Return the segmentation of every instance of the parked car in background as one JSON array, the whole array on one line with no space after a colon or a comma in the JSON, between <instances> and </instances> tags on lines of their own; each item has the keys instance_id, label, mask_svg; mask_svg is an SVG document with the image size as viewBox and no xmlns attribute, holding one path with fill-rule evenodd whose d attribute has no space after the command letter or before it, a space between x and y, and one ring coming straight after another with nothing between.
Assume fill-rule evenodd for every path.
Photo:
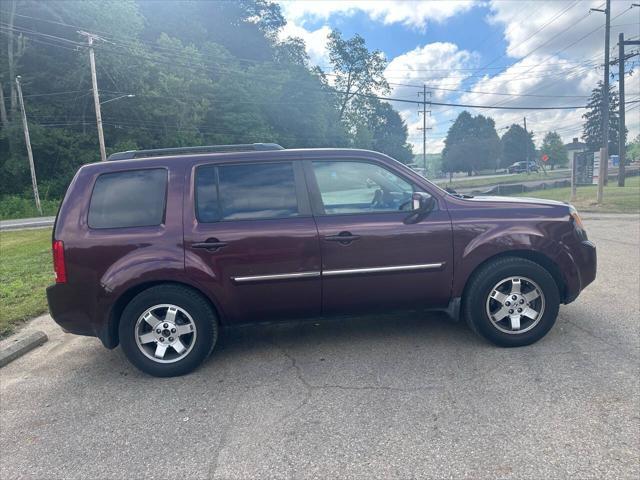
<instances>
[{"instance_id":1,"label":"parked car in background","mask_svg":"<svg viewBox=\"0 0 640 480\"><path fill-rule=\"evenodd\" d=\"M516 162L507 168L508 173L522 173L527 172L527 161L519 161L521 162ZM529 161L529 165L528 172L539 172L539 167L537 163L533 161Z\"/></svg>"},{"instance_id":2,"label":"parked car in background","mask_svg":"<svg viewBox=\"0 0 640 480\"><path fill-rule=\"evenodd\" d=\"M286 150L274 144L244 145L122 152L111 156L110 161L81 166L67 190L53 229L53 257L57 283L46 289L51 315L67 332L98 337L108 349L120 345L130 361L143 371L155 376L175 376L194 370L213 351L221 327L278 319L326 316L401 309L440 309L455 318L462 318L480 335L499 346L514 347L535 343L553 327L561 303L571 303L596 276L596 252L574 207L561 202L518 198L472 197L446 192L407 167L385 155L368 151L341 149Z\"/></svg>"}]
</instances>

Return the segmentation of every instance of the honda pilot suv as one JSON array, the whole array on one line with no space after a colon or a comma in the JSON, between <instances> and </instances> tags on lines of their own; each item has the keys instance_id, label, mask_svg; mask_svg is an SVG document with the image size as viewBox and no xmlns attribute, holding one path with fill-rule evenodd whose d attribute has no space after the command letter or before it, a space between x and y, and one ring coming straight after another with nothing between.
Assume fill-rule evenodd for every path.
<instances>
[{"instance_id":1,"label":"honda pilot suv","mask_svg":"<svg viewBox=\"0 0 640 480\"><path fill-rule=\"evenodd\" d=\"M491 197L469 197L444 191L404 165L381 153L347 149L284 149L274 144L243 145L125 152L112 155L109 161L82 166L71 182L56 219L53 234L53 256L57 282L46 290L52 318L67 332L98 337L107 349L120 345L130 361L141 370L155 376L176 376L194 370L213 351L221 327L271 320L408 309L443 310L456 319L463 318L475 332L501 347L527 346L543 337L554 325L560 304L572 302L596 276L596 250L588 239L576 210L568 204L543 200Z\"/></svg>"}]
</instances>

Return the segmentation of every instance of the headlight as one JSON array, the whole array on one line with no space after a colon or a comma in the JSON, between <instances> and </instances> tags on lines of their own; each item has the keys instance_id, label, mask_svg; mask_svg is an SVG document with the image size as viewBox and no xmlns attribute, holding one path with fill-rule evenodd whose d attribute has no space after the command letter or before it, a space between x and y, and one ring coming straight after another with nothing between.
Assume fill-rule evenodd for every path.
<instances>
[{"instance_id":1,"label":"headlight","mask_svg":"<svg viewBox=\"0 0 640 480\"><path fill-rule=\"evenodd\" d=\"M578 213L577 209L573 205L569 205L569 213L576 230L580 236L583 240L587 240L587 236L585 228L581 218Z\"/></svg>"}]
</instances>

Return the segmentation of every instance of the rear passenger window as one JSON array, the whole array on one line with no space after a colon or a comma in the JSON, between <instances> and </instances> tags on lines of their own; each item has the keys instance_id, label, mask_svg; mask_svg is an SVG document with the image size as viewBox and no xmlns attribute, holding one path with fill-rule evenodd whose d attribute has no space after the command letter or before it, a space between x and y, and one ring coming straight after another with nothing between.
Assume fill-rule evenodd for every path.
<instances>
[{"instance_id":1,"label":"rear passenger window","mask_svg":"<svg viewBox=\"0 0 640 480\"><path fill-rule=\"evenodd\" d=\"M198 167L196 175L196 203L198 220L202 222L213 222L221 220L281 218L295 216L299 213L298 208L293 165L289 163L271 163L269 164L256 164Z\"/></svg>"},{"instance_id":2,"label":"rear passenger window","mask_svg":"<svg viewBox=\"0 0 640 480\"><path fill-rule=\"evenodd\" d=\"M115 228L160 225L163 221L166 197L167 179L167 171L163 169L146 169L144 170L134 170L103 174L98 177L94 187L90 203L88 220L90 228Z\"/></svg>"}]
</instances>

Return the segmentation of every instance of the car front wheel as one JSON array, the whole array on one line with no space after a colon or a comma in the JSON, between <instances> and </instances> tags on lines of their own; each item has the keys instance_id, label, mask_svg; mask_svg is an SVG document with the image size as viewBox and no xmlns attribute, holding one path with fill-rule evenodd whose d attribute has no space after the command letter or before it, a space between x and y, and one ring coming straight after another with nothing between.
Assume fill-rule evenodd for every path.
<instances>
[{"instance_id":1,"label":"car front wheel","mask_svg":"<svg viewBox=\"0 0 640 480\"><path fill-rule=\"evenodd\" d=\"M553 327L558 313L560 301L558 288L554 279L547 270L538 264L526 259L510 257L496 260L481 267L473 276L466 290L463 310L466 321L474 331L493 343L505 347L513 347L529 345L539 340Z\"/></svg>"},{"instance_id":2,"label":"car front wheel","mask_svg":"<svg viewBox=\"0 0 640 480\"><path fill-rule=\"evenodd\" d=\"M218 332L218 323L214 312L208 302L200 295L191 289L177 285L160 285L144 291L133 298L123 311L119 327L120 344L126 356L132 364L147 374L160 377L168 377L186 374L198 367L208 356L216 343Z\"/></svg>"}]
</instances>

